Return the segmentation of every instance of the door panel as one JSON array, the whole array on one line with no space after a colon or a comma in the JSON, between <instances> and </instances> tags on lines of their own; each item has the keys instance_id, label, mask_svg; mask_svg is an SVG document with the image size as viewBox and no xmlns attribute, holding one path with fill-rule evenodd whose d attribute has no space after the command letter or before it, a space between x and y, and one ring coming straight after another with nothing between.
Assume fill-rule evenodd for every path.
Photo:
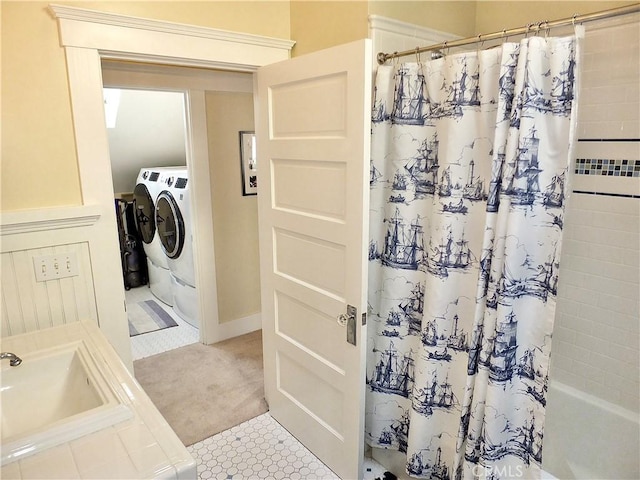
<instances>
[{"instance_id":1,"label":"door panel","mask_svg":"<svg viewBox=\"0 0 640 480\"><path fill-rule=\"evenodd\" d=\"M259 206L265 389L271 415L341 477L350 479L361 478L364 441L365 336L362 314L366 312L366 289L371 68L370 42L363 40L260 68L257 75L256 132L261 175L258 197ZM359 313L349 325L337 319L347 311L347 305L353 305ZM355 330L356 346L347 342L347 329Z\"/></svg>"},{"instance_id":2,"label":"door panel","mask_svg":"<svg viewBox=\"0 0 640 480\"><path fill-rule=\"evenodd\" d=\"M343 300L345 292L345 280L344 269L346 254L344 245L307 235L275 229L274 234L274 269L276 274L286 277L295 282L300 283L308 287L324 293L328 296L335 296Z\"/></svg>"},{"instance_id":3,"label":"door panel","mask_svg":"<svg viewBox=\"0 0 640 480\"><path fill-rule=\"evenodd\" d=\"M324 161L306 161L302 167L298 161L273 160L274 209L293 212L294 213L323 216L328 220L344 223L346 196L346 170L345 165Z\"/></svg>"},{"instance_id":4,"label":"door panel","mask_svg":"<svg viewBox=\"0 0 640 480\"><path fill-rule=\"evenodd\" d=\"M309 139L331 137L346 138L346 105L347 77L345 72L338 72L324 77L305 78L295 81L275 86L270 90L270 113L272 139L303 138ZM322 115L314 115L309 113L322 111Z\"/></svg>"},{"instance_id":5,"label":"door panel","mask_svg":"<svg viewBox=\"0 0 640 480\"><path fill-rule=\"evenodd\" d=\"M277 334L285 338L291 343L298 344L299 348L305 350L311 355L316 355L319 360L326 363L336 370L344 370L345 357L341 349L335 349L334 345L344 340L343 330L337 327L336 320L320 310L315 309L312 305L313 301L302 301L276 290L275 294L276 326L275 326ZM333 309L340 309L341 305L337 304ZM308 338L314 338L313 342L309 342Z\"/></svg>"}]
</instances>

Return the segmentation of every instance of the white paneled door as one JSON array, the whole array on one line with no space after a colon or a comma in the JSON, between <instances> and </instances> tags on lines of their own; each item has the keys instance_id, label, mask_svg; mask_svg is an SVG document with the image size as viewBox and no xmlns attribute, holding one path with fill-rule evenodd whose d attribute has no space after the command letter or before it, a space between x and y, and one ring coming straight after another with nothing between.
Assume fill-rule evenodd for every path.
<instances>
[{"instance_id":1,"label":"white paneled door","mask_svg":"<svg viewBox=\"0 0 640 480\"><path fill-rule=\"evenodd\" d=\"M364 421L366 276L367 267L371 72L371 48L369 40L363 40L259 68L257 75L256 125L259 171L259 205L265 388L271 415L343 479L362 478Z\"/></svg>"}]
</instances>

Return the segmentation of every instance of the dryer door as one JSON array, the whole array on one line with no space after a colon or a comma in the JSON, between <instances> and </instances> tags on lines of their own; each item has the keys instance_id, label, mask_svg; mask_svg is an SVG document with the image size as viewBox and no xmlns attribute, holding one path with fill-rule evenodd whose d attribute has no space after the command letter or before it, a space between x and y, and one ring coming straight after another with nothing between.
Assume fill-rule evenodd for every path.
<instances>
[{"instance_id":1,"label":"dryer door","mask_svg":"<svg viewBox=\"0 0 640 480\"><path fill-rule=\"evenodd\" d=\"M175 259L179 257L184 245L185 239L185 230L183 218L179 208L172 194L168 191L164 189L158 196L156 203L156 222L159 236L163 250L169 259Z\"/></svg>"},{"instance_id":2,"label":"dryer door","mask_svg":"<svg viewBox=\"0 0 640 480\"><path fill-rule=\"evenodd\" d=\"M156 229L155 212L154 202L146 186L139 182L134 189L134 206L136 225L144 243L149 244L151 243L154 237Z\"/></svg>"}]
</instances>

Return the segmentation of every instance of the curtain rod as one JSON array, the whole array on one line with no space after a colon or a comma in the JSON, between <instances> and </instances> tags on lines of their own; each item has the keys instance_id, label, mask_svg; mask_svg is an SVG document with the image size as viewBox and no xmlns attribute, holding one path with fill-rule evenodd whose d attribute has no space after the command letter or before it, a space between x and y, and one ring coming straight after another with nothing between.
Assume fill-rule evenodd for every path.
<instances>
[{"instance_id":1,"label":"curtain rod","mask_svg":"<svg viewBox=\"0 0 640 480\"><path fill-rule=\"evenodd\" d=\"M416 47L415 49L398 52L388 53L378 52L377 57L378 63L382 65L389 59L396 58L413 54L419 55L421 53L429 51L434 51L476 43L504 38L511 36L533 33L537 33L543 30L548 30L552 28L580 23L640 12L640 3L630 5L587 14L581 15L576 14L572 17L550 21L542 21L538 23L532 23L523 27L515 28L487 34L483 34L458 40L450 41L445 41L441 43L424 47Z\"/></svg>"}]
</instances>

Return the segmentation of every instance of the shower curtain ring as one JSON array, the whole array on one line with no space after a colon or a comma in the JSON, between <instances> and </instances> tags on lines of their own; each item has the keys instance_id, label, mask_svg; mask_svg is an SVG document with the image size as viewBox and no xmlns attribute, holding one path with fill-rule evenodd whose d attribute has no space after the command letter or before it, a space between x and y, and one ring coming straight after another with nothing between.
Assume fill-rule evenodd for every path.
<instances>
[{"instance_id":1,"label":"shower curtain ring","mask_svg":"<svg viewBox=\"0 0 640 480\"><path fill-rule=\"evenodd\" d=\"M420 63L421 59L420 58L420 49L417 45L415 51L416 59L417 63Z\"/></svg>"},{"instance_id":2,"label":"shower curtain ring","mask_svg":"<svg viewBox=\"0 0 640 480\"><path fill-rule=\"evenodd\" d=\"M442 44L443 45L442 48L443 56L449 55L448 54L448 45L447 47L448 42L447 41L443 41Z\"/></svg>"},{"instance_id":3,"label":"shower curtain ring","mask_svg":"<svg viewBox=\"0 0 640 480\"><path fill-rule=\"evenodd\" d=\"M545 27L545 39L547 39L549 37L550 29L548 20L546 20L544 21Z\"/></svg>"},{"instance_id":4,"label":"shower curtain ring","mask_svg":"<svg viewBox=\"0 0 640 480\"><path fill-rule=\"evenodd\" d=\"M479 34L478 37L476 44L477 42L477 51L479 52L482 48L484 44L484 40L482 40L482 34Z\"/></svg>"}]
</instances>

